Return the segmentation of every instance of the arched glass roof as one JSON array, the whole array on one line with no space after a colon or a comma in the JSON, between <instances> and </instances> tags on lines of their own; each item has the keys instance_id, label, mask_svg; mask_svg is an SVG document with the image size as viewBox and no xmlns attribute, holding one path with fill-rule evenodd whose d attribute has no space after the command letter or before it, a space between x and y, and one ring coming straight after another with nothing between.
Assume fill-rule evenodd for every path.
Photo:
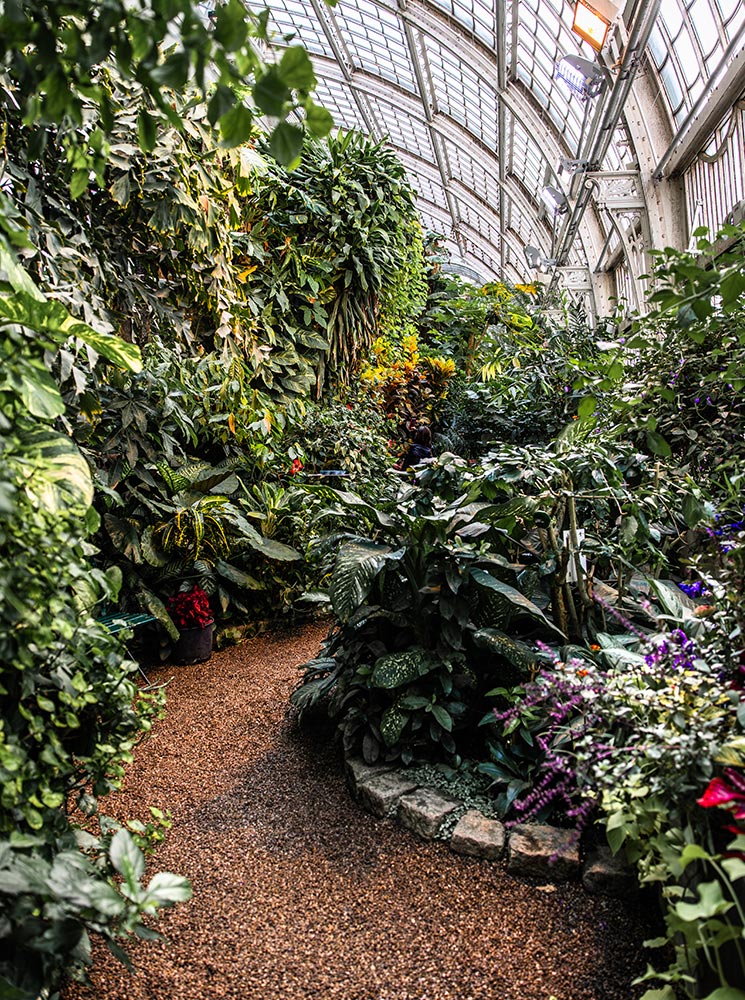
<instances>
[{"instance_id":1,"label":"arched glass roof","mask_svg":"<svg viewBox=\"0 0 745 1000\"><path fill-rule=\"evenodd\" d=\"M606 285L605 298L629 290L647 268L644 253L658 242L686 242L690 228L704 218L702 203L712 201L720 223L736 201L744 199L742 149L737 150L741 112L731 110L744 88L745 4L740 0L631 0L612 15L608 40L599 55L572 30L576 0L341 0L332 8L320 0L268 0L273 30L303 44L312 55L319 83L316 99L331 111L338 126L386 139L403 161L415 186L423 225L442 234L454 259L490 278L531 279L523 249L534 245L547 260L559 260L555 278L571 290L596 300L601 276L614 275L615 285ZM701 149L715 141L727 112L740 116L725 136L731 147L717 191L701 194L707 183L690 170ZM601 67L606 83L599 97L583 99L556 75L557 62L569 54L583 56ZM567 198L568 212L554 215L540 196L549 183ZM607 0L595 0L604 12Z\"/></svg>"}]
</instances>

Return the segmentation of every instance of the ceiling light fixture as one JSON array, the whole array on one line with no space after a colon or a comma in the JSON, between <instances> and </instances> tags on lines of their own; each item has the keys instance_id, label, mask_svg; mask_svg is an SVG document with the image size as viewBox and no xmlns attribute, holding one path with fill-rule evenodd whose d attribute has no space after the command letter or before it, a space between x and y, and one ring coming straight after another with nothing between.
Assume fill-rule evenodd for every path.
<instances>
[{"instance_id":1,"label":"ceiling light fixture","mask_svg":"<svg viewBox=\"0 0 745 1000\"><path fill-rule=\"evenodd\" d=\"M556 266L556 260L552 258L545 258L538 248L529 245L524 248L524 253L527 264L532 269L546 273L549 268Z\"/></svg>"},{"instance_id":2,"label":"ceiling light fixture","mask_svg":"<svg viewBox=\"0 0 745 1000\"><path fill-rule=\"evenodd\" d=\"M605 78L602 70L599 65L590 60L578 55L568 55L561 58L557 63L555 69L555 77L563 81L571 91L587 101L599 95L604 86Z\"/></svg>"},{"instance_id":3,"label":"ceiling light fixture","mask_svg":"<svg viewBox=\"0 0 745 1000\"><path fill-rule=\"evenodd\" d=\"M572 30L599 52L601 51L606 41L612 18L606 16L585 0L577 0L575 8Z\"/></svg>"},{"instance_id":4,"label":"ceiling light fixture","mask_svg":"<svg viewBox=\"0 0 745 1000\"><path fill-rule=\"evenodd\" d=\"M542 201L549 210L555 214L565 214L569 208L569 204L565 195L557 188L549 185L544 188L540 195Z\"/></svg>"}]
</instances>

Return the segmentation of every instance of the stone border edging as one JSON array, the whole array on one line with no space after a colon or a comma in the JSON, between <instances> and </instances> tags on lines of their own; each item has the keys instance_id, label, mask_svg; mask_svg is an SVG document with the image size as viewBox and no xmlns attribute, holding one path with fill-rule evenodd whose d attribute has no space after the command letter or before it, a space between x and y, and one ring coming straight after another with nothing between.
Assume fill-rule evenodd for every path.
<instances>
[{"instance_id":1,"label":"stone border edging","mask_svg":"<svg viewBox=\"0 0 745 1000\"><path fill-rule=\"evenodd\" d=\"M468 809L460 817L445 842L456 853L488 860L497 860L506 852L508 873L548 882L561 882L580 877L586 892L625 898L635 895L638 885L634 872L619 858L612 855L609 848L596 848L581 866L577 840L573 832L543 824L522 824L513 826L508 832L500 821L486 816L476 809ZM463 802L432 787L421 786L407 777L406 772L391 765L369 765L362 758L350 756L344 762L347 783L354 797L365 809L378 818L393 818L422 838L428 840L435 839L452 814L463 807Z\"/></svg>"}]
</instances>

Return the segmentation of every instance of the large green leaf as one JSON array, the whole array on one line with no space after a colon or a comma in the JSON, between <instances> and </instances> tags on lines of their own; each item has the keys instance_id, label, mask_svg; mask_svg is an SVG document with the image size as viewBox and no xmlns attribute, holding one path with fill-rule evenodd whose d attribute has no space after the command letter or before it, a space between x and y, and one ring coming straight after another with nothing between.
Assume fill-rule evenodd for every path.
<instances>
[{"instance_id":1,"label":"large green leaf","mask_svg":"<svg viewBox=\"0 0 745 1000\"><path fill-rule=\"evenodd\" d=\"M409 715L401 710L398 703L394 703L385 710L381 718L380 725L380 732L386 746L391 747L399 740L409 719Z\"/></svg>"},{"instance_id":2,"label":"large green leaf","mask_svg":"<svg viewBox=\"0 0 745 1000\"><path fill-rule=\"evenodd\" d=\"M43 365L27 358L19 358L17 365L17 369L11 383L15 383L23 404L30 414L45 420L52 420L61 415L65 412L65 407L57 384Z\"/></svg>"},{"instance_id":3,"label":"large green leaf","mask_svg":"<svg viewBox=\"0 0 745 1000\"><path fill-rule=\"evenodd\" d=\"M263 585L249 574L222 560L218 559L215 564L215 568L218 573L226 579L244 589L255 590L263 590Z\"/></svg>"},{"instance_id":4,"label":"large green leaf","mask_svg":"<svg viewBox=\"0 0 745 1000\"><path fill-rule=\"evenodd\" d=\"M88 464L74 443L67 436L45 428L40 428L22 435L20 439L23 457L27 472L25 486L27 494L52 513L60 513L68 509L83 510L91 505L94 492L92 478Z\"/></svg>"},{"instance_id":5,"label":"large green leaf","mask_svg":"<svg viewBox=\"0 0 745 1000\"><path fill-rule=\"evenodd\" d=\"M536 665L536 654L527 644L512 638L503 632L492 628L484 628L474 633L473 638L477 645L505 658L528 677Z\"/></svg>"},{"instance_id":6,"label":"large green leaf","mask_svg":"<svg viewBox=\"0 0 745 1000\"><path fill-rule=\"evenodd\" d=\"M687 621L695 618L692 607L686 602L690 601L673 581L649 578L649 584L664 612L678 621Z\"/></svg>"},{"instance_id":7,"label":"large green leaf","mask_svg":"<svg viewBox=\"0 0 745 1000\"><path fill-rule=\"evenodd\" d=\"M177 641L179 637L179 631L173 622L164 604L159 597L142 584L138 588L138 597L143 607L153 615L160 624L162 624L173 640Z\"/></svg>"},{"instance_id":8,"label":"large green leaf","mask_svg":"<svg viewBox=\"0 0 745 1000\"><path fill-rule=\"evenodd\" d=\"M544 614L536 605L516 589L492 576L484 570L478 567L473 567L469 571L473 579L478 585L489 589L497 593L505 603L509 605L516 612L526 614L540 623L554 633L564 638L563 634Z\"/></svg>"},{"instance_id":9,"label":"large green leaf","mask_svg":"<svg viewBox=\"0 0 745 1000\"><path fill-rule=\"evenodd\" d=\"M40 299L26 291L17 291L13 294L0 293L0 319L17 324L37 332L47 334L58 346L72 338L81 340L103 357L121 367L137 372L142 369L142 360L139 348L113 335L97 331L84 322L74 319L62 303L52 300Z\"/></svg>"},{"instance_id":10,"label":"large green leaf","mask_svg":"<svg viewBox=\"0 0 745 1000\"><path fill-rule=\"evenodd\" d=\"M378 544L362 538L349 540L340 547L330 581L330 593L333 609L342 622L346 622L350 617L366 599L373 581L385 563L392 550L390 546Z\"/></svg>"},{"instance_id":11,"label":"large green leaf","mask_svg":"<svg viewBox=\"0 0 745 1000\"><path fill-rule=\"evenodd\" d=\"M439 661L421 647L415 646L407 650L384 655L376 660L370 680L370 685L375 688L388 689L393 689L409 683L428 673L438 665Z\"/></svg>"},{"instance_id":12,"label":"large green leaf","mask_svg":"<svg viewBox=\"0 0 745 1000\"><path fill-rule=\"evenodd\" d=\"M109 856L112 864L116 871L123 876L128 883L139 880L145 871L145 863L142 851L138 848L129 832L125 829L119 829L112 839L109 851Z\"/></svg>"},{"instance_id":13,"label":"large green leaf","mask_svg":"<svg viewBox=\"0 0 745 1000\"><path fill-rule=\"evenodd\" d=\"M262 536L256 532L257 538L250 538L250 543L254 549L270 559L280 561L296 561L302 558L301 554L295 549L281 542Z\"/></svg>"}]
</instances>

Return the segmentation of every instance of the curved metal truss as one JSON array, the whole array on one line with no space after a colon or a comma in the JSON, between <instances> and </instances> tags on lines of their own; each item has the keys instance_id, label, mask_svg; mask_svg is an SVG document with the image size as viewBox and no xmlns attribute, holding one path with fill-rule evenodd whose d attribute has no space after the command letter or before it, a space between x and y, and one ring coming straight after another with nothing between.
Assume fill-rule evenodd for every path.
<instances>
[{"instance_id":1,"label":"curved metal truss","mask_svg":"<svg viewBox=\"0 0 745 1000\"><path fill-rule=\"evenodd\" d=\"M683 187L675 171L695 145L695 123L707 101L711 80L728 73L728 96L743 82L744 5L738 0L631 0L613 19L608 40L600 57L572 31L575 0L338 0L334 8L319 0L268 0L274 29L283 36L292 35L310 51L319 81L317 99L329 109L341 129L357 129L389 143L397 152L413 181L424 226L443 235L454 260L485 277L527 282L534 276L523 253L530 244L556 266L550 280L586 302L589 312L605 311L611 298L625 289L635 305L642 305L641 276L647 271L650 246L687 243ZM581 55L599 64L605 84L598 96L581 96L556 75L557 63L566 55ZM541 194L548 184L563 196L561 215L548 209ZM712 114L706 142L727 112Z\"/></svg>"}]
</instances>

